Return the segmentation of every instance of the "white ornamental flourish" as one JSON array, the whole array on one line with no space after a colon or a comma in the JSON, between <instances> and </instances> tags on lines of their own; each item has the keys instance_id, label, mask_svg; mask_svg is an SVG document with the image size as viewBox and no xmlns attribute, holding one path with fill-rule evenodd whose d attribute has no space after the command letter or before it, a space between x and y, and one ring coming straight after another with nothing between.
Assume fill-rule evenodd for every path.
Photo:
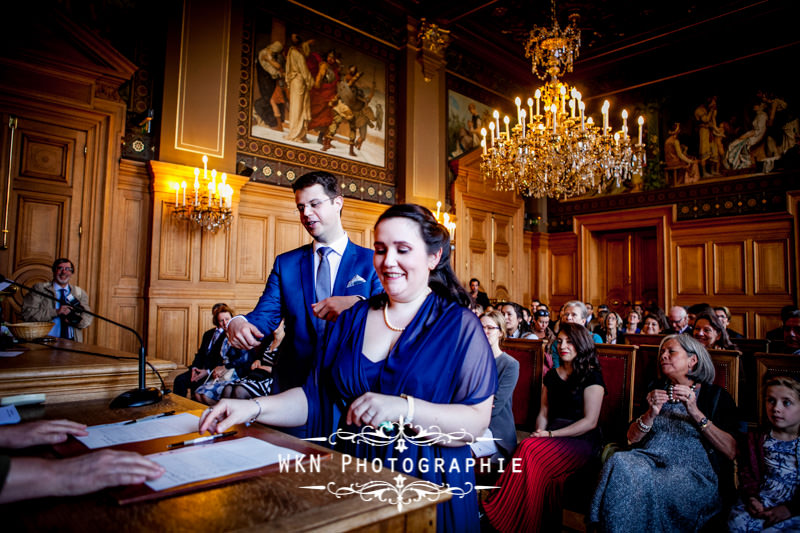
<instances>
[{"instance_id":1,"label":"white ornamental flourish","mask_svg":"<svg viewBox=\"0 0 800 533\"><path fill-rule=\"evenodd\" d=\"M451 433L443 433L438 426L432 426L425 428L411 424L406 424L402 416L399 421L395 422L386 421L377 428L365 426L358 432L351 432L340 428L328 437L304 439L307 440L326 441L333 445L339 439L357 444L364 443L374 446L387 446L396 443L396 448L401 453L407 449L407 442L420 446L429 446L439 444L448 444L456 441L471 444L476 440L474 436L462 429Z\"/></svg>"},{"instance_id":2,"label":"white ornamental flourish","mask_svg":"<svg viewBox=\"0 0 800 533\"><path fill-rule=\"evenodd\" d=\"M422 500L435 501L443 494L450 494L462 498L476 488L472 483L466 482L467 489L461 487L441 486L428 481L416 480L406 485L405 483L406 477L399 473L394 479L394 485L386 481L370 481L366 483L353 483L348 486L336 487L335 482L331 482L324 486L306 486L301 488L316 490L326 490L338 498L358 494L363 501L369 501L376 500L398 506L398 511L402 511L404 505L408 505Z\"/></svg>"}]
</instances>

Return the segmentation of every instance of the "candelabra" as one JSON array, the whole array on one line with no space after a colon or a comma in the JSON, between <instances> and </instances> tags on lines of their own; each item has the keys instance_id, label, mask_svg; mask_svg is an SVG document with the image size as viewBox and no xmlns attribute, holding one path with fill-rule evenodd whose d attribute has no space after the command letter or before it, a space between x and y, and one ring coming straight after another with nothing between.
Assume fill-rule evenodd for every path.
<instances>
[{"instance_id":1,"label":"candelabra","mask_svg":"<svg viewBox=\"0 0 800 533\"><path fill-rule=\"evenodd\" d=\"M204 166L203 171L204 187L200 182L200 170L195 167L194 172L195 177L193 195L191 193L187 204L187 185L185 181L172 185L175 190L175 202L172 212L172 216L180 220L188 220L195 224L203 230L215 233L221 228L228 229L233 219L232 208L233 188L226 183L227 175L222 172L219 184L216 179L216 170L212 170L209 177L207 166L208 158L204 154L203 159Z\"/></svg>"}]
</instances>

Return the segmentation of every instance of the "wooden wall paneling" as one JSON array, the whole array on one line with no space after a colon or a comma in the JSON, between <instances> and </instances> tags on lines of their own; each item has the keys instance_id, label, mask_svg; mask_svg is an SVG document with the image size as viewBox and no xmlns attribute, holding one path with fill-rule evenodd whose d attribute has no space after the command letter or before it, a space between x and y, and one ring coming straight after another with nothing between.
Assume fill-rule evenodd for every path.
<instances>
[{"instance_id":1,"label":"wooden wall paneling","mask_svg":"<svg viewBox=\"0 0 800 533\"><path fill-rule=\"evenodd\" d=\"M691 245L687 244L683 245L680 244L676 245L676 265L675 263L677 297L686 296L701 295L705 296L707 293L707 285L706 281L707 267L706 261L707 251L705 243Z\"/></svg>"},{"instance_id":2,"label":"wooden wall paneling","mask_svg":"<svg viewBox=\"0 0 800 533\"><path fill-rule=\"evenodd\" d=\"M188 351L188 339L195 337L196 325L190 329L190 306L176 306L172 304L162 304L156 303L155 315L157 328L155 339L155 354L161 359L172 361L183 365ZM152 357L154 351L150 350L150 354Z\"/></svg>"},{"instance_id":3,"label":"wooden wall paneling","mask_svg":"<svg viewBox=\"0 0 800 533\"><path fill-rule=\"evenodd\" d=\"M712 243L712 265L713 293L719 295L737 294L742 295L747 294L745 241L718 243Z\"/></svg>"},{"instance_id":4,"label":"wooden wall paneling","mask_svg":"<svg viewBox=\"0 0 800 533\"><path fill-rule=\"evenodd\" d=\"M730 322L728 327L732 330L744 334L748 331L748 326L750 322L748 319L748 314L749 314L747 310L738 310L729 308L731 315Z\"/></svg>"},{"instance_id":5,"label":"wooden wall paneling","mask_svg":"<svg viewBox=\"0 0 800 533\"><path fill-rule=\"evenodd\" d=\"M466 227L462 234L467 237L467 246L461 248L466 250L463 272L466 280L477 278L490 298L494 298L494 279L490 261L491 249L491 214L482 210L471 208L466 208Z\"/></svg>"},{"instance_id":6,"label":"wooden wall paneling","mask_svg":"<svg viewBox=\"0 0 800 533\"><path fill-rule=\"evenodd\" d=\"M273 218L244 215L240 214L238 225L239 236L236 257L236 282L241 283L263 284L268 276L270 266L267 261L268 236Z\"/></svg>"},{"instance_id":7,"label":"wooden wall paneling","mask_svg":"<svg viewBox=\"0 0 800 533\"><path fill-rule=\"evenodd\" d=\"M202 232L200 242L200 270L199 281L206 282L216 282L227 283L231 281L229 270L229 266L232 258L235 257L232 252L231 243L232 230L220 230L216 233Z\"/></svg>"},{"instance_id":8,"label":"wooden wall paneling","mask_svg":"<svg viewBox=\"0 0 800 533\"><path fill-rule=\"evenodd\" d=\"M160 224L158 264L157 280L168 280L187 281L191 280L192 268L192 242L194 235L188 221L177 219L171 216L172 210L172 204L168 198L156 198L156 207L160 214Z\"/></svg>"},{"instance_id":9,"label":"wooden wall paneling","mask_svg":"<svg viewBox=\"0 0 800 533\"><path fill-rule=\"evenodd\" d=\"M550 235L550 254L549 277L548 281L549 293L547 302L553 313L557 313L561 305L567 301L578 298L579 282L577 270L577 236L572 233Z\"/></svg>"},{"instance_id":10,"label":"wooden wall paneling","mask_svg":"<svg viewBox=\"0 0 800 533\"><path fill-rule=\"evenodd\" d=\"M531 299L538 298L545 303L549 303L550 286L548 282L550 278L549 250L550 246L550 235L546 233L531 233L531 266L530 275Z\"/></svg>"},{"instance_id":11,"label":"wooden wall paneling","mask_svg":"<svg viewBox=\"0 0 800 533\"><path fill-rule=\"evenodd\" d=\"M754 294L759 295L790 295L789 276L789 245L788 240L753 239L753 254Z\"/></svg>"},{"instance_id":12,"label":"wooden wall paneling","mask_svg":"<svg viewBox=\"0 0 800 533\"><path fill-rule=\"evenodd\" d=\"M783 325L779 312L777 313L765 313L756 311L754 314L755 329L754 336L757 338L765 338L767 332Z\"/></svg>"},{"instance_id":13,"label":"wooden wall paneling","mask_svg":"<svg viewBox=\"0 0 800 533\"><path fill-rule=\"evenodd\" d=\"M529 308L533 294L532 293L532 233L527 231L523 233L522 262L520 268L520 276L517 277L522 282L519 292L522 295L520 303L524 307Z\"/></svg>"},{"instance_id":14,"label":"wooden wall paneling","mask_svg":"<svg viewBox=\"0 0 800 533\"><path fill-rule=\"evenodd\" d=\"M514 277L514 267L510 244L513 232L513 223L510 216L494 213L491 218L493 242L492 246L493 254L488 258L493 264L494 287L493 292L495 297L504 300L518 301L520 296L517 292Z\"/></svg>"}]
</instances>

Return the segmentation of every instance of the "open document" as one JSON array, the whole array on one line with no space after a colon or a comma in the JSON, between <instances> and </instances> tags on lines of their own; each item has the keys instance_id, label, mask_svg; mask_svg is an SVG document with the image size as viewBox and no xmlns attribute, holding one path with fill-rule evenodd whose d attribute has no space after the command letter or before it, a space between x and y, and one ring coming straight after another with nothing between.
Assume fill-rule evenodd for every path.
<instances>
[{"instance_id":1,"label":"open document","mask_svg":"<svg viewBox=\"0 0 800 533\"><path fill-rule=\"evenodd\" d=\"M169 416L156 415L152 417L131 421L92 426L87 428L89 435L84 437L75 437L89 448L93 449L160 438L187 434L197 432L199 425L199 417L189 413L182 413Z\"/></svg>"}]
</instances>

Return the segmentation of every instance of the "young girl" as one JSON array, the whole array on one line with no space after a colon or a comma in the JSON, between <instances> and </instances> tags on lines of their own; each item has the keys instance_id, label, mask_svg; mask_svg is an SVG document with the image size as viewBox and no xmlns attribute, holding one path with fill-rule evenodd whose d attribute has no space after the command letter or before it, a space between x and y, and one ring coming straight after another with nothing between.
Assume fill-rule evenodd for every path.
<instances>
[{"instance_id":1,"label":"young girl","mask_svg":"<svg viewBox=\"0 0 800 533\"><path fill-rule=\"evenodd\" d=\"M798 435L800 428L800 382L792 376L776 376L768 379L766 384L765 401L769 426L763 431L751 432L748 436L748 448L741 453L739 468L741 499L732 509L728 524L731 532L770 531L800 531L800 439Z\"/></svg>"}]
</instances>

